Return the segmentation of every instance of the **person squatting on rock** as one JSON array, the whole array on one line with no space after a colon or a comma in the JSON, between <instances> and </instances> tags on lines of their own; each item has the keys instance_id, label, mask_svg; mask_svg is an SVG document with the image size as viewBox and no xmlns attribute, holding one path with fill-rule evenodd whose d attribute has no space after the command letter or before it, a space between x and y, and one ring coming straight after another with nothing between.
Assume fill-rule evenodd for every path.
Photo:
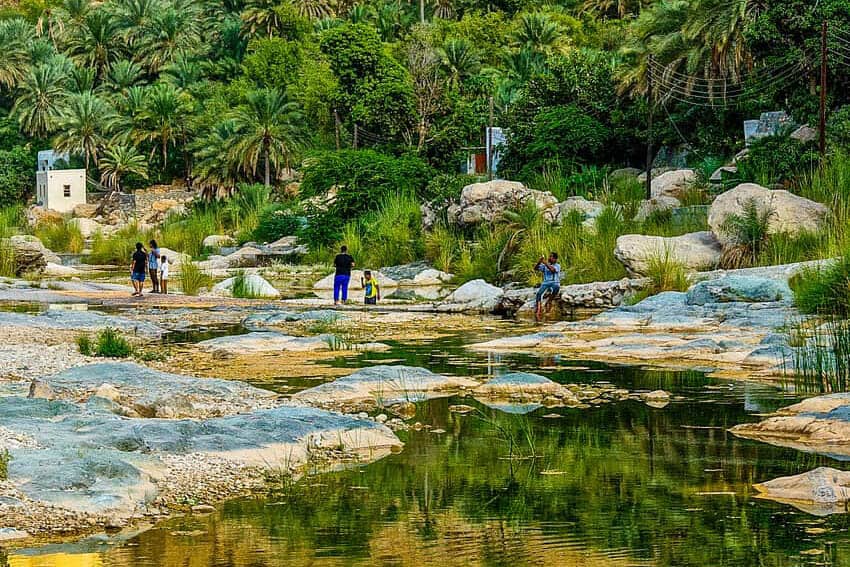
<instances>
[{"instance_id":1,"label":"person squatting on rock","mask_svg":"<svg viewBox=\"0 0 850 567\"><path fill-rule=\"evenodd\" d=\"M334 260L335 270L334 287L333 291L334 299L334 306L347 302L348 296L348 289L350 281L352 267L356 264L352 256L348 254L347 246L343 245Z\"/></svg>"},{"instance_id":2,"label":"person squatting on rock","mask_svg":"<svg viewBox=\"0 0 850 567\"><path fill-rule=\"evenodd\" d=\"M160 251L156 241L152 239L148 242L151 248L148 254L148 270L150 275L152 287L151 293L160 293L159 279L158 276Z\"/></svg>"},{"instance_id":3,"label":"person squatting on rock","mask_svg":"<svg viewBox=\"0 0 850 567\"><path fill-rule=\"evenodd\" d=\"M365 270L362 278L361 279L361 284L364 290L364 303L368 305L376 305L381 298L380 289L377 278L373 276L371 270Z\"/></svg>"},{"instance_id":4,"label":"person squatting on rock","mask_svg":"<svg viewBox=\"0 0 850 567\"><path fill-rule=\"evenodd\" d=\"M535 314L537 319L540 320L544 296L548 295L549 300L560 292L561 267L558 261L558 254L555 252L550 252L548 259L542 256L538 260L534 267L535 271L540 271L543 275L543 281L538 289L535 298Z\"/></svg>"},{"instance_id":5,"label":"person squatting on rock","mask_svg":"<svg viewBox=\"0 0 850 567\"><path fill-rule=\"evenodd\" d=\"M131 279L134 290L132 296L137 297L142 296L143 286L146 274L147 260L147 256L142 243L138 242L135 244L136 250L132 255L131 268Z\"/></svg>"}]
</instances>

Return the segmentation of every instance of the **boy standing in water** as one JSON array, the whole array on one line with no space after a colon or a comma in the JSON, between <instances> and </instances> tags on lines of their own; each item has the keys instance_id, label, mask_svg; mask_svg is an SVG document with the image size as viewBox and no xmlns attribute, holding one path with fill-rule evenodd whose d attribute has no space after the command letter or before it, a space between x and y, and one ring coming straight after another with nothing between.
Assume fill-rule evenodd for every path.
<instances>
[{"instance_id":1,"label":"boy standing in water","mask_svg":"<svg viewBox=\"0 0 850 567\"><path fill-rule=\"evenodd\" d=\"M540 320L543 305L542 304L544 296L548 294L550 299L560 292L561 267L558 261L558 254L555 252L550 252L548 259L541 256L538 260L535 266L535 270L543 273L543 281L538 290L535 297L535 311L536 319Z\"/></svg>"},{"instance_id":2,"label":"boy standing in water","mask_svg":"<svg viewBox=\"0 0 850 567\"><path fill-rule=\"evenodd\" d=\"M347 253L347 246L343 245L340 250L340 252L335 258L334 262L335 268L334 289L333 293L335 306L347 302L348 296L348 288L350 280L352 267L356 264L353 257Z\"/></svg>"},{"instance_id":3,"label":"boy standing in water","mask_svg":"<svg viewBox=\"0 0 850 567\"><path fill-rule=\"evenodd\" d=\"M365 296L365 304L370 305L376 305L380 298L380 288L376 278L372 276L371 270L365 270L363 278L361 278L361 284L364 290Z\"/></svg>"}]
</instances>

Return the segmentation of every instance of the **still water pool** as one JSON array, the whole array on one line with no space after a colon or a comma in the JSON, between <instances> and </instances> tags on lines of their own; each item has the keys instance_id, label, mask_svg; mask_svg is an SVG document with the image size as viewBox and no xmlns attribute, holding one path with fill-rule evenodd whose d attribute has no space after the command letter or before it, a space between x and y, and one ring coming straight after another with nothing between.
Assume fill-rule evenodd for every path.
<instances>
[{"instance_id":1,"label":"still water pool","mask_svg":"<svg viewBox=\"0 0 850 567\"><path fill-rule=\"evenodd\" d=\"M371 464L309 475L266 496L228 502L212 515L174 518L134 536L107 543L99 541L12 552L6 560L13 567L113 566L118 567L222 567L423 565L698 566L784 566L811 565L850 566L850 518L844 514L821 519L780 504L754 498L751 484L825 465L846 468L843 462L736 438L725 430L796 400L770 385L712 380L699 373L622 368L527 356L501 357L467 351L462 345L482 338L460 334L439 340L395 345L390 352L334 361L338 364L364 366L390 360L424 366L436 371L483 377L514 370L535 371L562 383L607 381L631 390L662 388L676 394L672 403L659 410L632 399L585 409L538 409L524 416L497 411L465 397L421 402L415 420L432 428L398 433L406 445L403 451ZM470 404L480 411L462 415L449 410L451 404Z\"/></svg>"}]
</instances>

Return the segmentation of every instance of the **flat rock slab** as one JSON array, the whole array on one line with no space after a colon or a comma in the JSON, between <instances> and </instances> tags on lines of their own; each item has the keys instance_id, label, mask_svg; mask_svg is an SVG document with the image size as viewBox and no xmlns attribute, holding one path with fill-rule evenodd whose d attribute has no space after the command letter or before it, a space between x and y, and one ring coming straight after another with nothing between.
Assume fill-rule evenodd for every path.
<instances>
[{"instance_id":1,"label":"flat rock slab","mask_svg":"<svg viewBox=\"0 0 850 567\"><path fill-rule=\"evenodd\" d=\"M294 400L312 405L327 406L367 401L381 404L391 401L415 401L448 395L461 389L470 389L478 386L478 382L467 378L443 376L419 367L380 365L363 369L342 378L300 392L292 396Z\"/></svg>"},{"instance_id":2,"label":"flat rock slab","mask_svg":"<svg viewBox=\"0 0 850 567\"><path fill-rule=\"evenodd\" d=\"M846 504L850 499L850 472L843 471L828 467L820 467L798 475L783 477L755 485L754 488L759 491L758 497L789 504L807 513L820 516L847 512Z\"/></svg>"},{"instance_id":3,"label":"flat rock slab","mask_svg":"<svg viewBox=\"0 0 850 567\"><path fill-rule=\"evenodd\" d=\"M74 368L43 380L53 392L56 398L70 400L90 399L92 395L103 399L101 407L107 408L112 407L108 402L118 405L112 409L125 413L128 409L142 417L177 418L187 418L212 417L246 412L279 404L277 394L236 381L211 378L198 378L161 372L133 363L114 363L91 364Z\"/></svg>"},{"instance_id":4,"label":"flat rock slab","mask_svg":"<svg viewBox=\"0 0 850 567\"><path fill-rule=\"evenodd\" d=\"M562 385L538 374L523 372L512 372L491 379L473 390L476 395L496 397L505 397L513 395L530 396L562 396L574 398L573 394Z\"/></svg>"},{"instance_id":5,"label":"flat rock slab","mask_svg":"<svg viewBox=\"0 0 850 567\"><path fill-rule=\"evenodd\" d=\"M382 455L380 448L397 447L402 445L389 428L374 422L312 408L286 406L226 417L198 420L131 419L72 402L6 397L0 399L0 427L32 440L27 446L11 449L9 480L28 498L80 512L128 517L142 513L171 480L166 458L180 455L213 457L227 463L270 469L286 469L304 465L316 449L375 450L375 457Z\"/></svg>"},{"instance_id":6,"label":"flat rock slab","mask_svg":"<svg viewBox=\"0 0 850 567\"><path fill-rule=\"evenodd\" d=\"M94 311L66 310L49 310L35 315L9 312L0 312L0 325L41 329L92 331L100 330L105 327L112 327L118 329L123 333L143 336L151 338L159 338L166 334L166 330L154 324L118 316L108 315Z\"/></svg>"},{"instance_id":7,"label":"flat rock slab","mask_svg":"<svg viewBox=\"0 0 850 567\"><path fill-rule=\"evenodd\" d=\"M373 351L388 350L389 346L379 343L369 343L347 344L331 334L324 334L306 337L297 337L271 331L254 332L246 334L220 337L200 342L197 346L215 353L231 355L241 355L286 352L303 352L341 350L354 350Z\"/></svg>"},{"instance_id":8,"label":"flat rock slab","mask_svg":"<svg viewBox=\"0 0 850 567\"><path fill-rule=\"evenodd\" d=\"M850 393L840 393L810 398L780 410L777 415L756 423L740 424L729 430L737 436L761 441L776 445L809 452L816 452L845 460L850 458Z\"/></svg>"},{"instance_id":9,"label":"flat rock slab","mask_svg":"<svg viewBox=\"0 0 850 567\"><path fill-rule=\"evenodd\" d=\"M343 320L350 319L347 315L334 310L310 310L302 312L288 311L264 312L252 313L243 320L243 325L250 330L254 330L278 326L283 326L290 323L309 321L314 322L331 323Z\"/></svg>"}]
</instances>

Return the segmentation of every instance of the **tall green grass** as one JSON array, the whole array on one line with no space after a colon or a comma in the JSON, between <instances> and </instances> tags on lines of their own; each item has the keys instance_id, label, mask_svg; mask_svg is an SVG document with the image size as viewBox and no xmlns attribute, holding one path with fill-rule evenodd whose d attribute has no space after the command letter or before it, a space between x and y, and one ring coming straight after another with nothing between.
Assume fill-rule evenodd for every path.
<instances>
[{"instance_id":1,"label":"tall green grass","mask_svg":"<svg viewBox=\"0 0 850 567\"><path fill-rule=\"evenodd\" d=\"M65 220L45 221L38 224L34 230L34 235L39 238L46 247L55 252L62 252L79 253L84 249L85 240L79 227L66 218Z\"/></svg>"},{"instance_id":2,"label":"tall green grass","mask_svg":"<svg viewBox=\"0 0 850 567\"><path fill-rule=\"evenodd\" d=\"M792 374L797 391L820 393L847 392L850 388L850 321L831 315L823 321L818 321L819 327L809 330L804 324L791 331L802 334L804 343L794 349Z\"/></svg>"},{"instance_id":3,"label":"tall green grass","mask_svg":"<svg viewBox=\"0 0 850 567\"><path fill-rule=\"evenodd\" d=\"M23 207L19 205L12 205L6 207L0 208L0 238L6 238L22 232L22 227L25 223Z\"/></svg>"},{"instance_id":4,"label":"tall green grass","mask_svg":"<svg viewBox=\"0 0 850 567\"><path fill-rule=\"evenodd\" d=\"M191 296L197 296L200 291L212 285L212 278L190 261L186 261L181 264L177 277L183 294Z\"/></svg>"},{"instance_id":5,"label":"tall green grass","mask_svg":"<svg viewBox=\"0 0 850 567\"><path fill-rule=\"evenodd\" d=\"M821 267L805 269L792 278L790 283L794 294L796 305L803 313L818 314L832 314L845 317L850 316L850 248L846 253L834 263Z\"/></svg>"},{"instance_id":6,"label":"tall green grass","mask_svg":"<svg viewBox=\"0 0 850 567\"><path fill-rule=\"evenodd\" d=\"M150 230L144 230L136 223L131 223L109 235L95 234L92 243L92 253L84 260L91 264L114 265L129 265L137 242L141 242L144 246L156 235Z\"/></svg>"}]
</instances>

